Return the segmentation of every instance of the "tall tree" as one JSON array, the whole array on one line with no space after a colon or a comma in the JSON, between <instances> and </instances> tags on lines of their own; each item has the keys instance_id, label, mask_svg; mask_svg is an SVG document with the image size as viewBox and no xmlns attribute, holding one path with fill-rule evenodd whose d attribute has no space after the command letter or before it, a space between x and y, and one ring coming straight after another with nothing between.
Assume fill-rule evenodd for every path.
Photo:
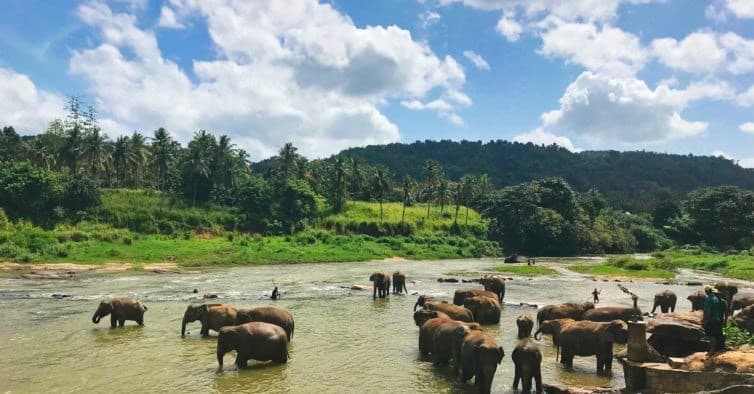
<instances>
[{"instance_id":1,"label":"tall tree","mask_svg":"<svg viewBox=\"0 0 754 394\"><path fill-rule=\"evenodd\" d=\"M162 127L155 130L151 146L151 163L155 176L157 190L166 191L167 175L171 167L175 162L177 154L177 146L175 142L166 130Z\"/></svg>"},{"instance_id":2,"label":"tall tree","mask_svg":"<svg viewBox=\"0 0 754 394\"><path fill-rule=\"evenodd\" d=\"M350 167L349 187L352 200L356 200L363 197L365 179L364 167L363 167L361 159L354 157L349 157Z\"/></svg>"},{"instance_id":3,"label":"tall tree","mask_svg":"<svg viewBox=\"0 0 754 394\"><path fill-rule=\"evenodd\" d=\"M432 199L439 181L443 178L442 173L442 169L439 163L434 160L426 160L423 169L423 192L427 205L427 219L429 219L431 204Z\"/></svg>"},{"instance_id":4,"label":"tall tree","mask_svg":"<svg viewBox=\"0 0 754 394\"><path fill-rule=\"evenodd\" d=\"M343 156L337 156L332 166L330 197L334 212L338 212L342 211L345 205L345 201L347 196L348 186L347 182L349 177L346 160Z\"/></svg>"},{"instance_id":5,"label":"tall tree","mask_svg":"<svg viewBox=\"0 0 754 394\"><path fill-rule=\"evenodd\" d=\"M281 148L278 154L277 161L277 170L279 174L283 181L287 179L294 173L297 159L298 158L297 149L292 143L288 142Z\"/></svg>"},{"instance_id":6,"label":"tall tree","mask_svg":"<svg viewBox=\"0 0 754 394\"><path fill-rule=\"evenodd\" d=\"M460 187L461 187L460 194L463 206L465 204L465 224L468 225L469 211L469 207L476 198L476 180L474 176L469 175L465 175L461 178Z\"/></svg>"},{"instance_id":7,"label":"tall tree","mask_svg":"<svg viewBox=\"0 0 754 394\"><path fill-rule=\"evenodd\" d=\"M212 161L212 175L214 186L220 186L224 188L230 188L234 182L233 181L233 159L235 155L235 146L227 135L222 135L218 140L213 153L214 153Z\"/></svg>"},{"instance_id":8,"label":"tall tree","mask_svg":"<svg viewBox=\"0 0 754 394\"><path fill-rule=\"evenodd\" d=\"M90 176L95 179L99 178L102 172L108 169L110 165L111 156L109 150L110 147L107 135L101 134L99 127L93 127L89 133L84 138L81 151L81 156L88 169Z\"/></svg>"},{"instance_id":9,"label":"tall tree","mask_svg":"<svg viewBox=\"0 0 754 394\"><path fill-rule=\"evenodd\" d=\"M132 163L130 147L130 140L128 136L119 136L116 140L113 146L113 150L111 155L113 168L116 176L116 187L123 187L124 183L125 175L128 171L129 163Z\"/></svg>"},{"instance_id":10,"label":"tall tree","mask_svg":"<svg viewBox=\"0 0 754 394\"><path fill-rule=\"evenodd\" d=\"M146 165L150 154L149 149L146 142L146 138L141 134L135 131L130 138L129 145L129 153L130 165L133 172L134 186L139 189L142 176L142 172Z\"/></svg>"},{"instance_id":11,"label":"tall tree","mask_svg":"<svg viewBox=\"0 0 754 394\"><path fill-rule=\"evenodd\" d=\"M402 215L401 222L405 222L405 217L406 207L409 202L411 198L411 191L414 186L414 181L409 175L405 175L403 179L402 188Z\"/></svg>"},{"instance_id":12,"label":"tall tree","mask_svg":"<svg viewBox=\"0 0 754 394\"><path fill-rule=\"evenodd\" d=\"M389 191L390 187L389 180L390 182L389 175L387 169L383 166L379 166L376 171L373 186L374 191L379 203L380 209L380 222L384 221L383 220L383 202L388 191Z\"/></svg>"},{"instance_id":13,"label":"tall tree","mask_svg":"<svg viewBox=\"0 0 754 394\"><path fill-rule=\"evenodd\" d=\"M448 181L444 179L440 179L437 185L435 196L437 201L440 206L441 214L444 213L444 209L445 205L451 202L453 197L451 186L450 186Z\"/></svg>"}]
</instances>

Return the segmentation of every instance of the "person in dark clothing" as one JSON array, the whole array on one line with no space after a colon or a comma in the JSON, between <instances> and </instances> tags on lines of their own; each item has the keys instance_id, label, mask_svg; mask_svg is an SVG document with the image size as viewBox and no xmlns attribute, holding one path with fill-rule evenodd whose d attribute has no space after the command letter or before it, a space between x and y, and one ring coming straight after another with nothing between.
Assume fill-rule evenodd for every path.
<instances>
[{"instance_id":1,"label":"person in dark clothing","mask_svg":"<svg viewBox=\"0 0 754 394\"><path fill-rule=\"evenodd\" d=\"M593 292L592 291L593 299L594 304L598 304L599 302L599 294L602 292L595 288Z\"/></svg>"},{"instance_id":2,"label":"person in dark clothing","mask_svg":"<svg viewBox=\"0 0 754 394\"><path fill-rule=\"evenodd\" d=\"M272 292L271 299L273 300L277 300L280 296L277 285L275 287Z\"/></svg>"},{"instance_id":3,"label":"person in dark clothing","mask_svg":"<svg viewBox=\"0 0 754 394\"><path fill-rule=\"evenodd\" d=\"M723 328L725 325L726 319L727 301L719 295L713 287L709 286L705 286L705 293L707 297L704 302L702 324L706 335L711 339L709 354L721 351L725 349L725 337L723 333Z\"/></svg>"}]
</instances>

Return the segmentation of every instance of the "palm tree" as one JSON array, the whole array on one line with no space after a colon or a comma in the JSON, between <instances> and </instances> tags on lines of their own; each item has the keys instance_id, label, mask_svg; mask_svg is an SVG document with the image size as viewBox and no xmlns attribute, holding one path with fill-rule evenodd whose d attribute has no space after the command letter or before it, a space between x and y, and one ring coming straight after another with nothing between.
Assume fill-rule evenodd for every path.
<instances>
[{"instance_id":1,"label":"palm tree","mask_svg":"<svg viewBox=\"0 0 754 394\"><path fill-rule=\"evenodd\" d=\"M465 224L468 225L469 210L469 206L475 198L476 184L475 178L470 175L464 175L461 179L461 186L460 195L461 199L466 211Z\"/></svg>"},{"instance_id":2,"label":"palm tree","mask_svg":"<svg viewBox=\"0 0 754 394\"><path fill-rule=\"evenodd\" d=\"M441 215L444 211L444 206L452 201L452 190L449 186L448 181L444 179L440 179L437 185L435 196L439 205L441 209Z\"/></svg>"},{"instance_id":3,"label":"palm tree","mask_svg":"<svg viewBox=\"0 0 754 394\"><path fill-rule=\"evenodd\" d=\"M376 171L374 181L374 189L379 203L380 209L380 222L384 221L383 220L383 201L387 192L390 188L389 181L389 175L387 169L383 166L379 166Z\"/></svg>"},{"instance_id":4,"label":"palm tree","mask_svg":"<svg viewBox=\"0 0 754 394\"><path fill-rule=\"evenodd\" d=\"M298 155L296 146L295 148L292 143L288 142L280 149L278 156L278 170L281 177L283 181L289 178L292 173L294 172Z\"/></svg>"},{"instance_id":5,"label":"palm tree","mask_svg":"<svg viewBox=\"0 0 754 394\"><path fill-rule=\"evenodd\" d=\"M365 178L360 159L355 157L350 157L350 167L351 165L349 185L351 198L355 201L362 195L364 187L364 182Z\"/></svg>"},{"instance_id":6,"label":"palm tree","mask_svg":"<svg viewBox=\"0 0 754 394\"><path fill-rule=\"evenodd\" d=\"M411 189L413 188L414 182L409 175L405 175L403 181L402 189L403 194L402 203L402 217L401 222L405 222L405 215L406 207L410 199L411 195Z\"/></svg>"},{"instance_id":7,"label":"palm tree","mask_svg":"<svg viewBox=\"0 0 754 394\"><path fill-rule=\"evenodd\" d=\"M111 157L109 150L108 137L105 135L100 133L100 128L95 126L85 138L82 145L81 154L82 159L87 163L91 176L97 178L99 173L109 168Z\"/></svg>"},{"instance_id":8,"label":"palm tree","mask_svg":"<svg viewBox=\"0 0 754 394\"><path fill-rule=\"evenodd\" d=\"M429 219L431 204L431 200L434 193L434 190L438 181L441 170L439 164L434 160L426 160L423 169L423 189L423 193L425 197L427 204L427 214L426 218Z\"/></svg>"},{"instance_id":9,"label":"palm tree","mask_svg":"<svg viewBox=\"0 0 754 394\"><path fill-rule=\"evenodd\" d=\"M234 147L235 146L227 135L221 135L214 150L214 157L212 161L212 176L214 184L225 187L230 187L233 182L232 161L235 154Z\"/></svg>"},{"instance_id":10,"label":"palm tree","mask_svg":"<svg viewBox=\"0 0 754 394\"><path fill-rule=\"evenodd\" d=\"M139 189L140 186L140 182L142 174L142 170L145 166L149 157L150 153L146 142L146 138L141 134L135 131L130 138L130 143L128 148L130 153L129 152L130 165L132 166L134 179L134 186Z\"/></svg>"},{"instance_id":11,"label":"palm tree","mask_svg":"<svg viewBox=\"0 0 754 394\"><path fill-rule=\"evenodd\" d=\"M113 146L113 150L111 155L112 159L112 163L116 176L116 182L118 187L123 187L123 178L131 161L131 153L129 148L130 144L130 139L126 136L119 136L116 140Z\"/></svg>"},{"instance_id":12,"label":"palm tree","mask_svg":"<svg viewBox=\"0 0 754 394\"><path fill-rule=\"evenodd\" d=\"M348 188L347 181L349 176L346 161L342 156L337 156L332 167L332 198L333 208L336 212L340 212L344 207Z\"/></svg>"},{"instance_id":13,"label":"palm tree","mask_svg":"<svg viewBox=\"0 0 754 394\"><path fill-rule=\"evenodd\" d=\"M60 162L68 166L70 173L75 176L77 173L79 165L79 160L81 152L81 148L83 137L81 126L79 123L73 123L66 133L63 144L59 153L60 158Z\"/></svg>"},{"instance_id":14,"label":"palm tree","mask_svg":"<svg viewBox=\"0 0 754 394\"><path fill-rule=\"evenodd\" d=\"M175 160L177 151L175 142L166 130L162 127L155 130L152 140L151 150L152 166L155 172L156 184L158 190L165 191L167 180L167 175L171 166Z\"/></svg>"}]
</instances>

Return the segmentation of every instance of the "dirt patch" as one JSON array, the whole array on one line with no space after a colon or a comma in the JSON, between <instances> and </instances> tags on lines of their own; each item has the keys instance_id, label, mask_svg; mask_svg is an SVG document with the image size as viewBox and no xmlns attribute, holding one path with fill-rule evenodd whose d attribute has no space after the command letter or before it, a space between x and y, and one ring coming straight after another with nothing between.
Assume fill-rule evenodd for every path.
<instances>
[{"instance_id":1,"label":"dirt patch","mask_svg":"<svg viewBox=\"0 0 754 394\"><path fill-rule=\"evenodd\" d=\"M156 273L177 273L181 271L178 268L177 263L173 262L164 262L158 263L146 264L142 267L144 271L148 271Z\"/></svg>"},{"instance_id":2,"label":"dirt patch","mask_svg":"<svg viewBox=\"0 0 754 394\"><path fill-rule=\"evenodd\" d=\"M73 278L82 273L111 273L128 272L140 268L145 272L160 273L178 273L183 272L178 267L177 263L173 262L166 262L146 264L140 266L129 263L118 263L112 262L101 265L93 265L69 263L52 264L50 263L38 263L22 264L10 262L0 262L0 272L4 272L11 273L15 272L19 273L21 278L28 279L64 279Z\"/></svg>"},{"instance_id":3,"label":"dirt patch","mask_svg":"<svg viewBox=\"0 0 754 394\"><path fill-rule=\"evenodd\" d=\"M381 261L386 262L390 262L394 263L403 262L407 262L411 260L401 257L397 256L393 256L393 257L386 258Z\"/></svg>"}]
</instances>

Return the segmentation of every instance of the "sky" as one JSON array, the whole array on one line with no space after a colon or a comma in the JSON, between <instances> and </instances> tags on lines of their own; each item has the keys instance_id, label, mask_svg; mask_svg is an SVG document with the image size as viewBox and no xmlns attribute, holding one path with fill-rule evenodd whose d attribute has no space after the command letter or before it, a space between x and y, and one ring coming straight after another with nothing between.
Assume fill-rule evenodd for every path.
<instances>
[{"instance_id":1,"label":"sky","mask_svg":"<svg viewBox=\"0 0 754 394\"><path fill-rule=\"evenodd\" d=\"M75 96L96 108L101 127L111 137L138 131L148 135L161 126L185 144L198 129L228 135L256 161L274 154L283 143L291 141L309 158L324 157L348 147L429 139L504 140L559 145L571 150L641 150L727 157L754 168L754 0L222 0L0 0L0 126L11 125L21 134L40 134L54 118L64 118L66 98Z\"/></svg>"}]
</instances>

